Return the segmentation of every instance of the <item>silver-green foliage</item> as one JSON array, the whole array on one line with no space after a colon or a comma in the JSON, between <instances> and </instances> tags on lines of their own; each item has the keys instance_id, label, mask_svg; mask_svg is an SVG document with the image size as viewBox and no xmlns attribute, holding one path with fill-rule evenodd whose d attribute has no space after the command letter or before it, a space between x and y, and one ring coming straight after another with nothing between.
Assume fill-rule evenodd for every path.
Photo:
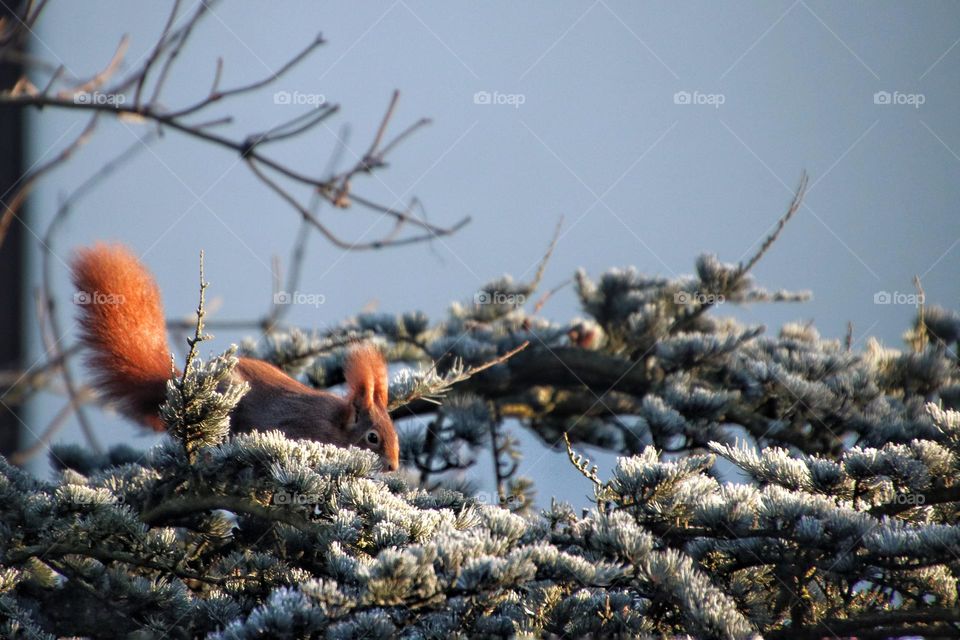
<instances>
[{"instance_id":1,"label":"silver-green foliage","mask_svg":"<svg viewBox=\"0 0 960 640\"><path fill-rule=\"evenodd\" d=\"M934 308L925 309L902 352L871 342L863 352L821 337L810 326L788 325L776 336L707 314L697 295L732 302L795 299L793 294L759 291L740 270L705 256L691 279L650 279L629 270L607 272L597 283L579 273L577 287L587 318L559 325L523 308L533 288L504 279L483 289L485 304L453 305L447 318L433 325L421 314L359 316L325 335L275 334L256 352L323 387L341 382L344 350L354 338L376 339L392 358L417 367L395 374L391 389L409 473L380 476L375 455L289 439L275 432L228 436L228 416L244 389L230 385L233 351L204 365L195 359L170 387L163 414L173 437L144 454L122 446L98 456L76 446L54 448L58 477L44 482L0 461L0 634L5 637L92 636L249 638L694 636L700 638L813 637L871 632L875 636L944 633L957 622L960 480L960 386L955 352L960 316ZM519 453L509 430L520 425L552 444L567 432L574 446L587 443L623 454L609 478L601 478L583 458L572 455L597 503L581 513L559 502L538 515L531 507L529 482L515 474ZM490 459L494 447L498 502L470 497L468 484L440 476ZM451 387L452 381L526 343L531 347ZM739 482L724 482L715 462L720 456L744 475Z\"/></svg>"}]
</instances>

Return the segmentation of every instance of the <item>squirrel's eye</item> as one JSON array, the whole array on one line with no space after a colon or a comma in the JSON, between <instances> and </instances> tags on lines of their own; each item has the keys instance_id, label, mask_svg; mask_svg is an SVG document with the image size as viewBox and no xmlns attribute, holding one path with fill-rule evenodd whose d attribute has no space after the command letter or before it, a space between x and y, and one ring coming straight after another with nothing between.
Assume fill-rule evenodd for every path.
<instances>
[{"instance_id":1,"label":"squirrel's eye","mask_svg":"<svg viewBox=\"0 0 960 640\"><path fill-rule=\"evenodd\" d=\"M366 440L369 444L373 445L377 445L380 441L379 436L376 431L370 430L372 431L367 432L366 436Z\"/></svg>"}]
</instances>

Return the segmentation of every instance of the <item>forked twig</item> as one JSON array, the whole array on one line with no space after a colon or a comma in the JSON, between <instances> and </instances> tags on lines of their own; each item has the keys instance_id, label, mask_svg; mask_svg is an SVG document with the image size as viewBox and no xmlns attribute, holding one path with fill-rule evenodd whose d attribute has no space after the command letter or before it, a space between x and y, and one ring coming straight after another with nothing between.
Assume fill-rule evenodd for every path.
<instances>
[{"instance_id":1,"label":"forked twig","mask_svg":"<svg viewBox=\"0 0 960 640\"><path fill-rule=\"evenodd\" d=\"M441 385L431 389L417 390L408 397L393 399L388 406L388 411L391 412L415 401L422 400L436 404L441 404L436 398L443 395L454 385L464 381L492 367L505 362L529 346L529 341L525 341L517 347L496 358L484 363L459 372L452 376L443 378ZM436 359L425 375L435 372L439 361L443 360L443 356Z\"/></svg>"}]
</instances>

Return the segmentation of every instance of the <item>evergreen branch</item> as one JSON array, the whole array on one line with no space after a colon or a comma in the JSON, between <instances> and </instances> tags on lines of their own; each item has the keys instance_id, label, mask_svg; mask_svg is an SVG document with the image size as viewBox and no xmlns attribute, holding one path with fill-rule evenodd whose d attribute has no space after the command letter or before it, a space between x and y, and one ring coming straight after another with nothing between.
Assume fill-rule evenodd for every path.
<instances>
[{"instance_id":1,"label":"evergreen branch","mask_svg":"<svg viewBox=\"0 0 960 640\"><path fill-rule=\"evenodd\" d=\"M169 564L153 561L136 553L120 551L106 548L88 547L72 544L62 544L58 543L50 545L38 545L19 548L6 554L5 562L11 565L17 565L35 558L42 558L44 562L53 557L74 556L83 556L105 562L119 562L135 566L159 571L185 579L194 580L210 584L222 585L231 580L237 580L237 576L224 577L212 576L206 573L200 573L183 569L175 563Z\"/></svg>"},{"instance_id":2,"label":"evergreen branch","mask_svg":"<svg viewBox=\"0 0 960 640\"><path fill-rule=\"evenodd\" d=\"M698 299L691 310L680 315L668 329L667 334L672 335L687 328L698 318L716 303L716 296L722 297L734 290L741 284L752 269L767 252L777 240L788 222L800 208L808 187L809 177L807 173L803 172L798 186L785 214L779 218L774 229L765 239L758 251L745 263L741 263L733 273L728 278L719 291L709 291L713 296L700 301Z\"/></svg>"},{"instance_id":3,"label":"evergreen branch","mask_svg":"<svg viewBox=\"0 0 960 640\"><path fill-rule=\"evenodd\" d=\"M610 484L604 482L599 478L597 465L591 466L589 460L585 457L575 452L572 447L568 434L564 432L563 436L566 447L568 458L572 465L586 478L593 484L595 500L598 505L610 500L615 497Z\"/></svg>"},{"instance_id":4,"label":"evergreen branch","mask_svg":"<svg viewBox=\"0 0 960 640\"><path fill-rule=\"evenodd\" d=\"M205 281L204 274L204 254L202 249L200 253L199 265L200 281L198 306L196 312L196 318L194 336L187 339L188 349L184 368L181 374L178 387L181 392L184 390L188 373L192 371L196 366L197 354L197 346L200 342L207 341L213 337L204 333L205 301L205 293L209 283Z\"/></svg>"},{"instance_id":5,"label":"evergreen branch","mask_svg":"<svg viewBox=\"0 0 960 640\"><path fill-rule=\"evenodd\" d=\"M906 494L897 494L891 502L877 505L869 508L869 514L879 518L885 516L896 516L912 510L939 505L955 503L960 503L960 484L947 487L941 487L925 490L920 494L923 498L922 504L905 500L910 496Z\"/></svg>"},{"instance_id":6,"label":"evergreen branch","mask_svg":"<svg viewBox=\"0 0 960 640\"><path fill-rule=\"evenodd\" d=\"M931 607L918 610L896 610L875 612L844 618L837 618L824 620L797 628L789 628L768 632L764 636L775 640L818 640L824 637L851 634L859 638L880 638L916 636L927 638L955 638L959 636L960 614L956 609Z\"/></svg>"},{"instance_id":7,"label":"evergreen branch","mask_svg":"<svg viewBox=\"0 0 960 640\"><path fill-rule=\"evenodd\" d=\"M551 291L529 309L515 297L491 304L455 305L433 325L424 314L362 314L318 336L280 332L276 306L256 326L271 331L264 357L324 388L343 381L343 355L330 349L359 334L377 341L395 361L419 363L426 371L393 379L394 415L433 415L425 434L418 425L401 435L401 451L420 469L420 488L397 475L377 476L375 453L287 439L277 432L228 435L229 415L244 388L230 385L235 349L204 364L198 352L207 324L203 267L196 322L183 326L189 348L184 370L173 374L162 413L173 437L143 455L121 447L99 455L79 446L55 446L58 474L43 482L0 460L0 636L163 635L239 640L267 637L465 637L482 636L810 638L834 634L873 638L908 635L957 637L960 476L960 368L948 345L960 343L960 313L922 305L904 351L871 344L856 352L851 328L844 341L821 338L811 323L786 325L776 334L704 313L717 302L678 300L694 287L737 303L798 300L800 294L756 288L750 275L798 211L809 187L805 172L789 208L749 259L733 266L703 255L694 278L650 277L630 268L607 271L596 284L580 271L575 282L585 316L562 324L538 315ZM407 208L384 206L354 193L353 180L386 167L388 154L427 122L421 119L389 139L400 97L395 91L363 157L314 177L269 156L268 145L314 132L338 111L332 104L239 139L216 133L230 118L202 112L210 104L266 86L304 60L323 40L313 40L275 73L229 90L220 87L225 65L218 58L208 95L170 110L157 103L211 4L205 1L177 28L183 0L173 0L172 9L142 63L110 90L133 94L133 105L77 105L75 92L110 86L124 56L125 39L106 66L85 80L72 77L63 65L34 67L41 90L24 76L0 100L15 108L47 106L145 121L242 155L258 179L301 213L301 231L293 250L288 288L295 288L309 229L352 249L317 213L321 201L339 207L355 204L393 220L390 230L361 249L429 240L442 234L413 199ZM509 418L552 446L563 436L570 462L593 485L596 504L581 511L554 501L541 516L499 508L531 489L516 473L520 459ZM27 0L17 22L0 23L0 61L10 60L4 47L27 37L45 0ZM490 445L499 505L474 492L465 473ZM560 238L560 224L530 283L495 280L485 290L525 296L539 287ZM575 447L582 445L623 454L607 480ZM61 333L41 309L41 336L48 348ZM69 358L63 352L41 369L58 374ZM717 454L749 476L731 481ZM311 189L303 203L289 191L290 184ZM243 327L226 319L215 326Z\"/></svg>"},{"instance_id":8,"label":"evergreen branch","mask_svg":"<svg viewBox=\"0 0 960 640\"><path fill-rule=\"evenodd\" d=\"M266 506L252 500L238 496L224 495L196 495L170 499L144 512L140 516L145 523L155 526L198 513L219 510L224 510L248 515L272 522L281 522L302 531L309 531L312 526L309 521L283 508Z\"/></svg>"},{"instance_id":9,"label":"evergreen branch","mask_svg":"<svg viewBox=\"0 0 960 640\"><path fill-rule=\"evenodd\" d=\"M446 376L440 376L436 375L437 364L440 359L436 360L428 371L420 375L420 382L404 398L395 398L388 404L388 411L395 412L416 401L423 400L432 404L440 404L438 399L448 393L453 386L468 380L480 373L509 360L529 346L529 341L525 341L520 345L493 359L464 370L461 363L455 363Z\"/></svg>"},{"instance_id":10,"label":"evergreen branch","mask_svg":"<svg viewBox=\"0 0 960 640\"><path fill-rule=\"evenodd\" d=\"M200 256L200 281L199 300L196 314L197 318L193 336L187 339L189 349L185 361L185 367L178 378L172 365L174 378L168 381L166 402L160 407L160 413L171 435L181 442L190 462L195 465L200 447L216 445L223 442L229 434L229 414L249 388L248 382L235 383L230 381L230 375L239 360L235 357L236 347L232 345L225 354L205 364L200 361L196 346L212 337L204 332L205 304L205 293L209 284L204 277L203 251Z\"/></svg>"}]
</instances>

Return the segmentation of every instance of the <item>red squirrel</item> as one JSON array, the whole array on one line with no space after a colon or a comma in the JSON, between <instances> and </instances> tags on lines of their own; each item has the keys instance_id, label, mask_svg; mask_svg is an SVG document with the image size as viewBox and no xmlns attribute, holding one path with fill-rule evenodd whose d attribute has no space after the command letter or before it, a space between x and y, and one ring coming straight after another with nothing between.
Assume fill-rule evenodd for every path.
<instances>
[{"instance_id":1,"label":"red squirrel","mask_svg":"<svg viewBox=\"0 0 960 640\"><path fill-rule=\"evenodd\" d=\"M78 250L72 262L72 280L78 291L80 340L91 351L87 362L94 373L95 387L109 399L116 402L125 415L160 432L166 429L157 412L165 399L166 381L172 376L171 359L159 289L151 273L127 248L117 245L100 244ZM231 431L279 429L289 438L303 438L345 447L356 446L379 453L385 469L392 471L399 467L398 436L387 410L387 370L384 356L372 345L354 347L347 355L344 371L349 393L344 397L305 386L266 361L241 357L233 373L235 381L247 381L249 389L231 414Z\"/></svg>"}]
</instances>

